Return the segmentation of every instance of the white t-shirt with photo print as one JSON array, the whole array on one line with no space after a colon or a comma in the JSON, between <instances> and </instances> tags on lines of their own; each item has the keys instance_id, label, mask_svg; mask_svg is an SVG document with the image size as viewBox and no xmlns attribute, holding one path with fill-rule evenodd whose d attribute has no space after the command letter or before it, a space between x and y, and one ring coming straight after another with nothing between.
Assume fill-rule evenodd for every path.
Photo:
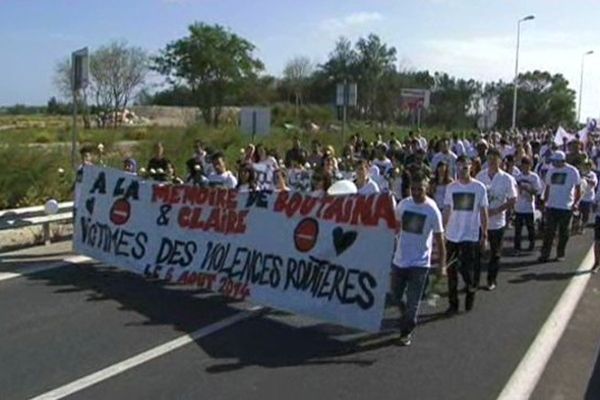
<instances>
[{"instance_id":1,"label":"white t-shirt with photo print","mask_svg":"<svg viewBox=\"0 0 600 400\"><path fill-rule=\"evenodd\" d=\"M423 203L416 203L410 196L400 202L395 208L396 218L401 224L401 229L399 235L396 249L393 260L393 264L399 268L418 267L431 267L431 256L433 245L433 233L439 233L443 232L442 216L433 199L427 197Z\"/></svg>"},{"instance_id":2,"label":"white t-shirt with photo print","mask_svg":"<svg viewBox=\"0 0 600 400\"><path fill-rule=\"evenodd\" d=\"M500 207L510 199L517 199L516 181L511 175L500 169L491 179L490 177L488 168L480 172L475 178L484 184L487 190L488 201L490 210ZM497 230L505 227L506 223L506 211L502 211L502 212L489 217L488 226L488 230Z\"/></svg>"},{"instance_id":3,"label":"white t-shirt with photo print","mask_svg":"<svg viewBox=\"0 0 600 400\"><path fill-rule=\"evenodd\" d=\"M253 163L253 168L255 172L257 182L261 190L273 190L274 186L274 172L278 169L278 163L274 158L270 157L266 159L257 163Z\"/></svg>"},{"instance_id":4,"label":"white t-shirt with photo print","mask_svg":"<svg viewBox=\"0 0 600 400\"><path fill-rule=\"evenodd\" d=\"M447 189L444 201L444 207L450 208L450 215L446 227L446 237L448 241L456 243L463 242L478 242L480 237L481 221L480 212L482 208L488 208L488 201L486 188L480 181L472 179L470 183L466 184L456 181L450 184Z\"/></svg>"},{"instance_id":5,"label":"white t-shirt with photo print","mask_svg":"<svg viewBox=\"0 0 600 400\"><path fill-rule=\"evenodd\" d=\"M562 168L553 168L548 171L546 175L545 182L549 190L547 199L546 200L546 207L551 208L565 210L571 210L574 204L575 196L575 187L581 184L581 178L577 169L569 164L565 164Z\"/></svg>"},{"instance_id":6,"label":"white t-shirt with photo print","mask_svg":"<svg viewBox=\"0 0 600 400\"><path fill-rule=\"evenodd\" d=\"M515 212L522 214L533 214L535 210L535 196L542 194L542 185L541 180L537 174L533 172L529 172L528 174L521 174L516 177L518 194L517 200L515 206Z\"/></svg>"}]
</instances>

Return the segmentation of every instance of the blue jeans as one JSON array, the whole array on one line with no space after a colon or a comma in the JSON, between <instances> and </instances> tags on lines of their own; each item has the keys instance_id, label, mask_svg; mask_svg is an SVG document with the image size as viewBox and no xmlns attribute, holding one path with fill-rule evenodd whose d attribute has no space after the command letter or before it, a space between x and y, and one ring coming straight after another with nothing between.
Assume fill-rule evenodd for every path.
<instances>
[{"instance_id":1,"label":"blue jeans","mask_svg":"<svg viewBox=\"0 0 600 400\"><path fill-rule=\"evenodd\" d=\"M403 299L406 294L406 300L400 324L401 335L407 335L413 332L417 324L417 317L422 295L430 268L422 267L418 267L400 268L393 266L394 276L394 294L399 304L403 304Z\"/></svg>"}]
</instances>

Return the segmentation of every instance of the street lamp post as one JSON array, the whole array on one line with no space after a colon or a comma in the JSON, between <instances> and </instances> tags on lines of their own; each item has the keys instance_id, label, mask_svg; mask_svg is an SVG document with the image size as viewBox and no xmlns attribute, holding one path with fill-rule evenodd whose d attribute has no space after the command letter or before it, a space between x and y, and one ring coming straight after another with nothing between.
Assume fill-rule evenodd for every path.
<instances>
[{"instance_id":1,"label":"street lamp post","mask_svg":"<svg viewBox=\"0 0 600 400\"><path fill-rule=\"evenodd\" d=\"M518 70L519 57L520 37L520 24L525 21L533 20L535 17L534 15L530 15L518 20L517 28L517 35L516 56L515 67L514 86L513 101L512 124L513 131L516 127L517 105L517 98Z\"/></svg>"},{"instance_id":2,"label":"street lamp post","mask_svg":"<svg viewBox=\"0 0 600 400\"><path fill-rule=\"evenodd\" d=\"M580 84L579 93L578 109L577 114L577 123L581 122L580 121L581 114L582 94L583 88L584 68L584 64L585 56L588 55L592 54L595 52L593 50L589 50L582 55L581 66Z\"/></svg>"}]
</instances>

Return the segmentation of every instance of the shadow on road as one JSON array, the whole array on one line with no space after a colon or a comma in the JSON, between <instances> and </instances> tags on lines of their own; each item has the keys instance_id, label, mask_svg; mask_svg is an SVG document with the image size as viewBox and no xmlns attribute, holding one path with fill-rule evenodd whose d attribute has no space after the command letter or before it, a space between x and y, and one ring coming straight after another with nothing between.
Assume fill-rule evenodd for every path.
<instances>
[{"instance_id":1,"label":"shadow on road","mask_svg":"<svg viewBox=\"0 0 600 400\"><path fill-rule=\"evenodd\" d=\"M591 270L584 270L586 271L572 272L554 272L532 273L521 274L518 278L509 280L508 282L517 284L529 282L534 281L552 281L567 280L577 276L591 273Z\"/></svg>"},{"instance_id":2,"label":"shadow on road","mask_svg":"<svg viewBox=\"0 0 600 400\"><path fill-rule=\"evenodd\" d=\"M585 400L596 400L600 398L600 352L598 354L595 365L591 376L589 380L587 388L585 394Z\"/></svg>"},{"instance_id":3,"label":"shadow on road","mask_svg":"<svg viewBox=\"0 0 600 400\"><path fill-rule=\"evenodd\" d=\"M217 335L210 335L197 340L196 344L213 359L236 359L236 362L207 367L207 372L220 373L240 369L250 365L272 368L321 364L352 364L360 366L371 366L376 360L352 357L362 353L393 345L397 338L393 334L369 335L353 330L328 324L316 324L300 327L277 320L291 316L284 311L269 311L269 318L258 315L235 325L231 328L220 330ZM26 275L26 279L44 283L55 288L52 292L56 295L75 295L72 301L97 302L117 302L118 311L132 311L145 317L143 322L124 323L124 327L156 326L161 325L172 326L177 332L190 333L240 312L239 302L227 299L204 290L184 288L168 285L161 281L145 279L138 275L110 267L95 268L96 264L82 264ZM361 337L353 341L344 341L334 338L341 335L357 335Z\"/></svg>"},{"instance_id":4,"label":"shadow on road","mask_svg":"<svg viewBox=\"0 0 600 400\"><path fill-rule=\"evenodd\" d=\"M387 328L386 333L374 335L361 334L357 331L325 324L317 324L298 326L299 318L281 311L269 311L268 316L260 315L198 340L196 344L215 361L216 365L209 365L205 371L216 374L238 370L250 366L273 368L327 364L351 364L368 368L376 362L376 357L370 358L365 353L395 345L398 337ZM132 321L123 325L129 327L167 325L180 332L190 333L228 317L241 311L239 302L214 295L207 291L173 286L160 281L146 279L141 276L115 268L94 268L94 264L81 264L28 275L26 279L41 282L53 287L55 295L73 295L73 301L98 302L117 302L117 310L132 311L145 317L144 322ZM533 280L562 280L572 277L573 273L552 272L530 273L508 281L512 283L521 283ZM524 269L534 266L536 257L532 254L521 259L505 258L501 267L512 270ZM446 318L444 314L434 309L432 313L420 315L420 325L431 324ZM396 320L388 319L385 324L396 324ZM348 335L358 339L347 340ZM15 263L24 262L14 258Z\"/></svg>"}]
</instances>

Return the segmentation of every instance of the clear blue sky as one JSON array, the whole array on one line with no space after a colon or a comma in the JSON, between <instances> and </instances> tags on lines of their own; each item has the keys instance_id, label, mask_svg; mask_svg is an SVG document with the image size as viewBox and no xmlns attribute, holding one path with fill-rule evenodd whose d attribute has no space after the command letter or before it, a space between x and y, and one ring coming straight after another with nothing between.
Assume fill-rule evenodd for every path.
<instances>
[{"instance_id":1,"label":"clear blue sky","mask_svg":"<svg viewBox=\"0 0 600 400\"><path fill-rule=\"evenodd\" d=\"M250 40L258 47L257 55L265 62L268 73L279 75L286 61L297 55L308 56L317 63L324 61L338 36L345 35L352 39L375 32L398 50L399 66L403 68L441 70L460 77L472 77L483 80L512 79L514 67L514 54L517 18L534 13L537 19L523 24L520 70L537 68L565 74L574 89L578 90L582 52L593 48L597 54L587 57L581 116L598 116L600 111L600 3L596 0L486 0L420 0L416 1L384 0L278 0L22 0L0 0L0 105L10 105L16 103L45 104L49 97L57 94L52 84L53 69L57 61L79 47L88 46L93 49L114 39L122 39L155 53L168 42L185 35L187 26L194 21L222 24Z\"/></svg>"}]
</instances>

